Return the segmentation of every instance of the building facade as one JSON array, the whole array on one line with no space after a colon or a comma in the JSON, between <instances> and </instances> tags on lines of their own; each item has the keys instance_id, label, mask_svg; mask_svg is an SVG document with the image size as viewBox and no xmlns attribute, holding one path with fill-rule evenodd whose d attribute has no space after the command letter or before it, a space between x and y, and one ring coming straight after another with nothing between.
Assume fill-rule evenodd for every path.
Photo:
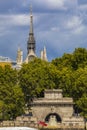
<instances>
[{"instance_id":1,"label":"building facade","mask_svg":"<svg viewBox=\"0 0 87 130\"><path fill-rule=\"evenodd\" d=\"M31 108L33 117L36 117L37 121L42 121L47 123L49 127L50 126L56 126L56 127L60 126L60 127L65 125L66 126L71 126L69 125L81 127L85 128L84 127L84 121L83 117L78 116L74 116L74 112L73 105L74 105L73 100L72 98L64 97L63 98L62 91L61 89L48 89L50 90L45 90L44 94L44 98L42 98L34 99L31 105Z\"/></svg>"}]
</instances>

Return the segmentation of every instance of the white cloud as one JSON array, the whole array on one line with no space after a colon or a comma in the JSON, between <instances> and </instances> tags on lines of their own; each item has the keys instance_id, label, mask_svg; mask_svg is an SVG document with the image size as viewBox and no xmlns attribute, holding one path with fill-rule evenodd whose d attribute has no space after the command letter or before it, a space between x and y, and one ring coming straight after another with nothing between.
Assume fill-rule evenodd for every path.
<instances>
[{"instance_id":1,"label":"white cloud","mask_svg":"<svg viewBox=\"0 0 87 130\"><path fill-rule=\"evenodd\" d=\"M24 7L28 6L27 7L31 4L39 7L39 6L43 8L42 9L44 8L45 10L45 8L55 10L53 9L60 10L58 9L63 10L67 10L65 9L74 7L74 10L77 5L78 1L79 0L38 0L34 1L30 0L32 1L28 0L22 0L21 5L22 3L23 8Z\"/></svg>"},{"instance_id":2,"label":"white cloud","mask_svg":"<svg viewBox=\"0 0 87 130\"><path fill-rule=\"evenodd\" d=\"M60 10L60 8L64 9L65 8L64 5L64 1L66 0L46 0L46 3L48 7L53 8L57 8L55 9L59 8Z\"/></svg>"},{"instance_id":3,"label":"white cloud","mask_svg":"<svg viewBox=\"0 0 87 130\"><path fill-rule=\"evenodd\" d=\"M21 25L19 26L29 25L29 16L24 14L16 14L14 15L0 15L0 25L6 25L4 26L11 25L9 26L14 25Z\"/></svg>"},{"instance_id":4,"label":"white cloud","mask_svg":"<svg viewBox=\"0 0 87 130\"><path fill-rule=\"evenodd\" d=\"M75 29L74 30L74 34L78 34L82 33L85 29L85 27L86 26L82 25L80 26Z\"/></svg>"},{"instance_id":5,"label":"white cloud","mask_svg":"<svg viewBox=\"0 0 87 130\"><path fill-rule=\"evenodd\" d=\"M9 35L13 33L15 29L14 27L20 26L18 27L23 26L29 26L29 15L21 14L16 14L14 15L0 15L0 37L5 36L3 35L8 35L9 33Z\"/></svg>"},{"instance_id":6,"label":"white cloud","mask_svg":"<svg viewBox=\"0 0 87 130\"><path fill-rule=\"evenodd\" d=\"M39 6L43 8L42 9L44 8L45 10L45 8L50 9L64 9L65 8L64 5L64 1L66 0L42 0L44 1L40 0L38 0L34 2L31 3L35 3L34 4ZM27 6L28 1L24 2L23 4Z\"/></svg>"},{"instance_id":7,"label":"white cloud","mask_svg":"<svg viewBox=\"0 0 87 130\"><path fill-rule=\"evenodd\" d=\"M71 33L78 34L82 33L85 28L85 25L83 23L83 19L81 17L77 16L74 16L68 20L65 24L66 24L66 29L70 30Z\"/></svg>"},{"instance_id":8,"label":"white cloud","mask_svg":"<svg viewBox=\"0 0 87 130\"><path fill-rule=\"evenodd\" d=\"M38 0L34 2L34 4L37 3L35 4L41 7L42 7L42 10L44 6L45 7L44 10L45 8L49 9L56 10L54 9L59 10L66 10L66 9L74 7L74 9L77 4L77 0L46 0L40 1L42 0ZM26 1L26 3L27 3L27 2ZM24 3L24 5L25 5L25 4Z\"/></svg>"},{"instance_id":9,"label":"white cloud","mask_svg":"<svg viewBox=\"0 0 87 130\"><path fill-rule=\"evenodd\" d=\"M77 16L74 16L70 19L69 20L66 25L67 28L71 29L76 28L82 24L82 19L81 18Z\"/></svg>"},{"instance_id":10,"label":"white cloud","mask_svg":"<svg viewBox=\"0 0 87 130\"><path fill-rule=\"evenodd\" d=\"M53 32L58 31L59 31L59 27L51 27L51 31L55 31Z\"/></svg>"},{"instance_id":11,"label":"white cloud","mask_svg":"<svg viewBox=\"0 0 87 130\"><path fill-rule=\"evenodd\" d=\"M19 14L9 15L5 14L7 15L0 15L0 27L5 26L3 27L8 26L29 26L30 22L30 19L29 14ZM35 14L34 19L34 23L37 23L39 20L41 16L40 15L38 16L39 15L36 16Z\"/></svg>"},{"instance_id":12,"label":"white cloud","mask_svg":"<svg viewBox=\"0 0 87 130\"><path fill-rule=\"evenodd\" d=\"M87 11L87 4L84 4L79 6L79 10L83 11Z\"/></svg>"}]
</instances>

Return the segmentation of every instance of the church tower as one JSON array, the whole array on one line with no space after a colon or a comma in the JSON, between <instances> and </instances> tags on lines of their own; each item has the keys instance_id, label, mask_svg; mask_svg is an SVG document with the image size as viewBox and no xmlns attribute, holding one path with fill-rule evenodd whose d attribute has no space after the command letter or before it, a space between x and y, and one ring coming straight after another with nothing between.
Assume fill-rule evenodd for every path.
<instances>
[{"instance_id":1,"label":"church tower","mask_svg":"<svg viewBox=\"0 0 87 130\"><path fill-rule=\"evenodd\" d=\"M44 48L41 52L41 60L48 61L47 56L46 49L45 45Z\"/></svg>"},{"instance_id":2,"label":"church tower","mask_svg":"<svg viewBox=\"0 0 87 130\"><path fill-rule=\"evenodd\" d=\"M32 5L30 8L30 26L29 37L27 43L27 57L25 62L27 63L32 60L32 59L36 57L35 51L36 49L35 41L33 27L33 20L32 9Z\"/></svg>"},{"instance_id":3,"label":"church tower","mask_svg":"<svg viewBox=\"0 0 87 130\"><path fill-rule=\"evenodd\" d=\"M16 58L17 64L18 65L22 65L23 61L23 53L21 49L19 48L18 47L17 56L17 60Z\"/></svg>"},{"instance_id":4,"label":"church tower","mask_svg":"<svg viewBox=\"0 0 87 130\"><path fill-rule=\"evenodd\" d=\"M29 35L27 43L27 55L25 60L23 62L23 52L19 47L17 53L16 66L14 66L14 68L19 69L21 69L23 63L28 63L33 60L33 59L37 57L35 52L36 48L35 38L34 37L33 22L32 7L31 5L30 8L30 22ZM44 47L44 48L41 52L41 58L40 56L41 60L48 61L47 56L46 47Z\"/></svg>"}]
</instances>

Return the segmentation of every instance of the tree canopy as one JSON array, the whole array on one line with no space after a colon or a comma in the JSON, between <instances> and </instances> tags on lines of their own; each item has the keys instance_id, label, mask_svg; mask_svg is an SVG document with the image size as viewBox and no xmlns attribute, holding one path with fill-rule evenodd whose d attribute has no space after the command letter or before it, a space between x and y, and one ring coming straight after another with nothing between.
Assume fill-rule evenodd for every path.
<instances>
[{"instance_id":1,"label":"tree canopy","mask_svg":"<svg viewBox=\"0 0 87 130\"><path fill-rule=\"evenodd\" d=\"M56 87L56 83L58 82L58 71L54 65L50 63L43 61L39 59L36 59L32 61L27 64L23 64L23 66L19 73L19 77L20 83L21 88L22 88L25 95L25 101L27 98L26 96L33 97L31 96L35 97L33 96L38 97L43 96L43 94L42 94L45 88L46 89L51 89Z\"/></svg>"},{"instance_id":2,"label":"tree canopy","mask_svg":"<svg viewBox=\"0 0 87 130\"><path fill-rule=\"evenodd\" d=\"M9 65L2 67L0 65L0 119L8 119L15 118L15 117L24 113L24 108L25 104L28 104L33 98L38 97L43 97L43 93L45 89L59 89L57 88L63 89L63 95L65 96L72 97L76 106L75 109L78 109L78 113L79 112L85 117L87 117L87 70L87 50L84 48L78 48L71 54L64 54L62 57L54 59L50 62L42 61L43 60L37 58L33 60L27 64L24 63L22 66L21 70L17 71L12 69L11 66L7 66Z\"/></svg>"}]
</instances>

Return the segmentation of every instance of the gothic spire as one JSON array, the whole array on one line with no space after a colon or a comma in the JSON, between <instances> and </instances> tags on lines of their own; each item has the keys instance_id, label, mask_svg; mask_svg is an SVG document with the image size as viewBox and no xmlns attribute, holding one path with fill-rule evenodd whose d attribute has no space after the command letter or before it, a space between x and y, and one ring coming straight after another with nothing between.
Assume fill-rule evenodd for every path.
<instances>
[{"instance_id":1,"label":"gothic spire","mask_svg":"<svg viewBox=\"0 0 87 130\"><path fill-rule=\"evenodd\" d=\"M27 55L29 55L31 51L35 54L35 42L33 28L33 19L32 10L32 6L30 6L30 27L29 36L27 44Z\"/></svg>"}]
</instances>

